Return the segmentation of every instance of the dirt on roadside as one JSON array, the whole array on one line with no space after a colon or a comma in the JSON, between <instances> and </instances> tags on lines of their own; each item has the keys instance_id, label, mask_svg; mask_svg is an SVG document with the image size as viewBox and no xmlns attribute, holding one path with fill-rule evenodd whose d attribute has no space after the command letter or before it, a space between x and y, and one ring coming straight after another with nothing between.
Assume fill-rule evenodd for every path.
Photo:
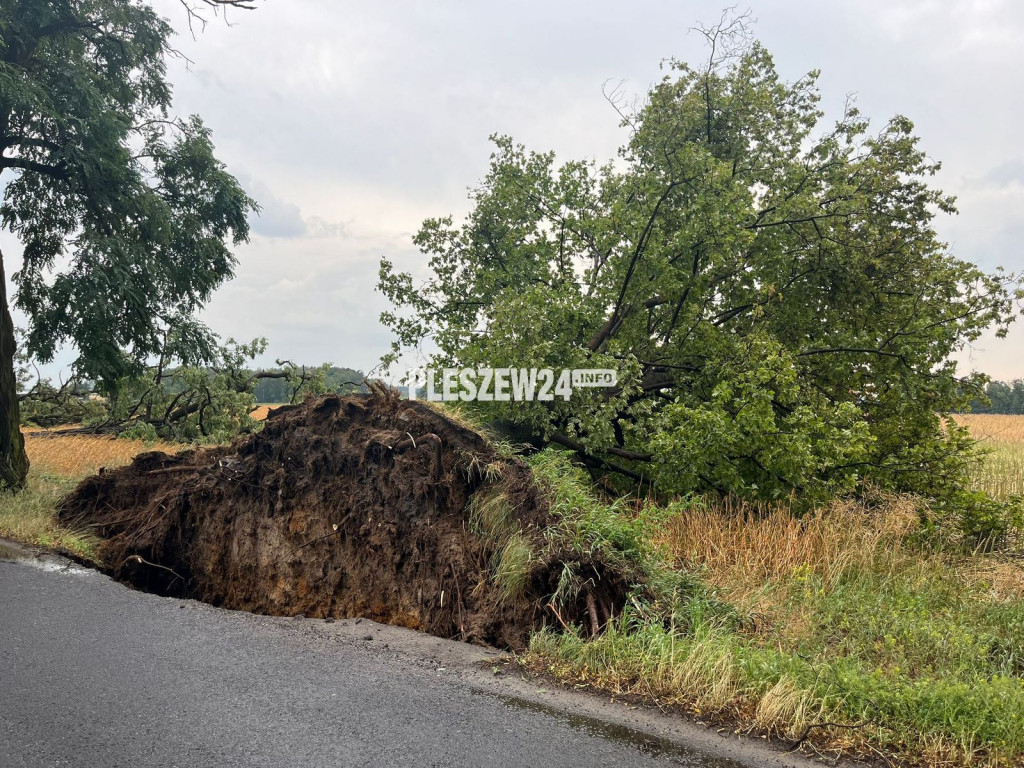
<instances>
[{"instance_id":1,"label":"dirt on roadside","mask_svg":"<svg viewBox=\"0 0 1024 768\"><path fill-rule=\"evenodd\" d=\"M498 482L512 510L521 536L539 543L550 520L548 506L522 460L500 456L484 437L423 403L402 400L384 388L369 395L326 396L271 411L262 432L237 438L232 445L171 455L157 451L139 455L132 464L87 478L61 504L58 515L64 524L90 527L102 538L101 557L114 578L152 592L196 598L222 607L276 615L319 617L362 617L474 642L521 649L533 628L553 618L546 604L564 564L555 558L534 564L526 590L513 598L498 588L492 577L497 541L479 531L470 513L473 494L490 492ZM602 601L613 613L625 597L626 586L608 575ZM586 623L587 608L581 599L560 613L559 621Z\"/></svg>"}]
</instances>

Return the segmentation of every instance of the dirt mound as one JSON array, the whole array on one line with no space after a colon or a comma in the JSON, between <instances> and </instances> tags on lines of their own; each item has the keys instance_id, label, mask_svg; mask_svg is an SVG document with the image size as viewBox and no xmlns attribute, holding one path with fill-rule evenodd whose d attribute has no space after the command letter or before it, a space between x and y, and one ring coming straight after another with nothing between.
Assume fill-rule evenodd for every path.
<instances>
[{"instance_id":1,"label":"dirt mound","mask_svg":"<svg viewBox=\"0 0 1024 768\"><path fill-rule=\"evenodd\" d=\"M399 400L393 392L381 391L370 395L328 396L272 411L262 432L241 437L230 446L169 455L159 452L142 453L131 465L86 478L60 505L62 522L93 527L102 538L101 556L114 577L149 591L199 599L219 606L268 614L345 617L358 616L476 642L521 648L533 627L556 612L545 609L565 564L555 557L531 564L522 589L511 590L496 583L493 572L510 535L539 546L550 519L547 505L521 460L501 457L484 438L424 404ZM596 606L602 622L619 611L629 586L597 563L578 563L602 589L578 595L558 610L559 620L592 626ZM502 537L482 529L474 500L498 498L511 513L513 525Z\"/></svg>"}]
</instances>

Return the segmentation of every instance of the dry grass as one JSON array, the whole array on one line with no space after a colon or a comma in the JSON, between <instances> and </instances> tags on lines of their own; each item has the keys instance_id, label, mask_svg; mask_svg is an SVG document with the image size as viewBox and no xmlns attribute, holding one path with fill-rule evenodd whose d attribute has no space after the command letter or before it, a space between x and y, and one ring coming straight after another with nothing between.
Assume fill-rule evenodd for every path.
<instances>
[{"instance_id":1,"label":"dry grass","mask_svg":"<svg viewBox=\"0 0 1024 768\"><path fill-rule=\"evenodd\" d=\"M785 506L765 507L732 500L703 504L672 518L659 532L658 541L682 569L699 572L725 599L745 612L759 613L778 621L784 616L797 630L799 601L792 600L812 578L820 591L829 592L852 573L905 573L918 566L941 568L967 589L984 591L991 601L1024 600L1024 564L995 555L957 555L946 552L925 553L907 542L919 525L922 501L913 497L891 495L877 500L869 507L856 501L840 500L798 518Z\"/></svg>"},{"instance_id":2,"label":"dry grass","mask_svg":"<svg viewBox=\"0 0 1024 768\"><path fill-rule=\"evenodd\" d=\"M996 557L976 557L966 561L962 565L961 575L968 584L984 588L989 599L996 602L1024 601L1024 569L1019 560L1010 561Z\"/></svg>"},{"instance_id":3,"label":"dry grass","mask_svg":"<svg viewBox=\"0 0 1024 768\"><path fill-rule=\"evenodd\" d=\"M161 442L150 443L106 436L72 435L56 435L43 431L26 432L26 449L34 472L72 478L76 478L95 473L102 467L112 468L125 465L141 452L159 450L171 453L179 452L184 446L177 444Z\"/></svg>"},{"instance_id":4,"label":"dry grass","mask_svg":"<svg viewBox=\"0 0 1024 768\"><path fill-rule=\"evenodd\" d=\"M811 575L817 576L827 589L852 569L875 569L882 566L880 560L891 558L905 537L918 523L919 501L909 497L891 496L872 509L852 501L838 501L801 517L796 517L786 506L756 507L741 501L729 500L699 505L671 519L660 533L659 539L678 564L687 570L702 572L709 581L721 590L725 599L752 610L762 610L766 600L785 602L786 595L777 592L769 598L767 587L783 588L804 582Z\"/></svg>"}]
</instances>

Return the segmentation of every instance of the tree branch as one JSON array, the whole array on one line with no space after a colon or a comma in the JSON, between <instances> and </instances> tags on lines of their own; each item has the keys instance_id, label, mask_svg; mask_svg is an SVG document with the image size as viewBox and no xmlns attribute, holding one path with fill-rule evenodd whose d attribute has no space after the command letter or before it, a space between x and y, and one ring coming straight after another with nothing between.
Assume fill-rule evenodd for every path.
<instances>
[{"instance_id":1,"label":"tree branch","mask_svg":"<svg viewBox=\"0 0 1024 768\"><path fill-rule=\"evenodd\" d=\"M8 168L18 169L42 174L58 180L67 180L70 175L66 166L62 164L58 165L52 165L17 157L2 157L0 160L0 173Z\"/></svg>"}]
</instances>

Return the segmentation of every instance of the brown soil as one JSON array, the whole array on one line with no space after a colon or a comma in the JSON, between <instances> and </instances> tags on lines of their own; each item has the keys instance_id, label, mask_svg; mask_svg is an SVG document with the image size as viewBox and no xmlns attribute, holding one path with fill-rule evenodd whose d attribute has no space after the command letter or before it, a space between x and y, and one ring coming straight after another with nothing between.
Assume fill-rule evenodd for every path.
<instances>
[{"instance_id":1,"label":"brown soil","mask_svg":"<svg viewBox=\"0 0 1024 768\"><path fill-rule=\"evenodd\" d=\"M524 535L538 543L549 520L548 508L524 463L499 456L484 438L422 403L400 401L394 393L381 390L370 395L328 396L272 411L262 432L238 438L231 446L172 454L153 452L139 455L131 465L86 478L61 504L59 515L66 524L92 526L102 538L101 555L113 577L150 591L199 599L219 606L268 614L316 617L363 617L469 641L520 648L538 622L555 618L546 604L564 564L555 557L534 566L526 593L512 601L504 600L491 578L495 542L474 530L468 509L471 497L500 481ZM627 585L596 563L572 563L603 584L596 601L605 617L621 608ZM593 596L562 608L559 619L588 625L594 604Z\"/></svg>"}]
</instances>

